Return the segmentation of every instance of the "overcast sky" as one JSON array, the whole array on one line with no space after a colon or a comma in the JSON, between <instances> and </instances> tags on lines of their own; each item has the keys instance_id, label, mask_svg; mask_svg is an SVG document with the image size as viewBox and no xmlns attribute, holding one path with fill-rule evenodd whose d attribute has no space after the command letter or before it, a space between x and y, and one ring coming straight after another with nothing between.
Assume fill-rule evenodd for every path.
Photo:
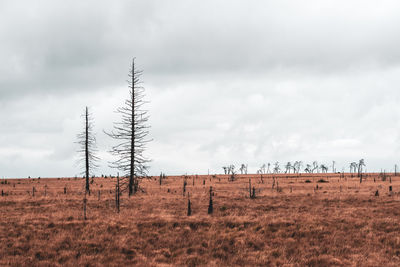
<instances>
[{"instance_id":1,"label":"overcast sky","mask_svg":"<svg viewBox=\"0 0 400 267\"><path fill-rule=\"evenodd\" d=\"M150 174L156 175L163 171L169 174L198 173L220 173L224 165L246 163L253 173L264 163L279 161L283 165L289 161L302 160L305 164L314 160L329 165L335 159L339 170L364 157L368 171L391 170L400 159L400 1L282 1L217 1L149 1L14 1L0 0L0 177L31 177L73 176L81 172L75 163L77 153L76 134L82 130L82 114L86 105L90 107L95 120L101 166L97 173L117 173L106 165L113 158L107 152L114 143L102 130L110 131L119 117L114 111L128 98L128 73L132 58L136 57L137 66L144 71L142 78L146 92L153 141L145 154L152 159Z\"/></svg>"}]
</instances>

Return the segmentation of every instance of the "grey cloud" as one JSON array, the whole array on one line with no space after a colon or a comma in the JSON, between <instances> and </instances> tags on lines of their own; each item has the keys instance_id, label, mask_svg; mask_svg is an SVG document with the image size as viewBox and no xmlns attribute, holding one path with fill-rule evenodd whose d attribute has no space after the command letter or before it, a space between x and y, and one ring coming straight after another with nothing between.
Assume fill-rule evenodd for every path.
<instances>
[{"instance_id":1,"label":"grey cloud","mask_svg":"<svg viewBox=\"0 0 400 267\"><path fill-rule=\"evenodd\" d=\"M158 173L162 170L172 173L218 171L223 164L247 162L254 168L266 161L313 160L326 161L337 160L338 164L347 166L347 161L365 157L370 169L389 168L395 163L399 149L398 145L400 64L398 24L400 4L395 1L343 1L322 2L318 1L183 1L120 1L116 2L94 1L0 1L0 114L0 170L9 175L54 175L80 173L73 166L75 134L80 131L80 114L86 104L93 108L101 154L103 158L101 172L114 172L106 166L111 158L107 151L113 142L102 134L102 129L110 129L117 117L113 112L127 97L127 74L132 56L136 56L139 67L144 70L143 80L147 95L153 143L149 144L148 155L153 158L152 173Z\"/></svg>"}]
</instances>

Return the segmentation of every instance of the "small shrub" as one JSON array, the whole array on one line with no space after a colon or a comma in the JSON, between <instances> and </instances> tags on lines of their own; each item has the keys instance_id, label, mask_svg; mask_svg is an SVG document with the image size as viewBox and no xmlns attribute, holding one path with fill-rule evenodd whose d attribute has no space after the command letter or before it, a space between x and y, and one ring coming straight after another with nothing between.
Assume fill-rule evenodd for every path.
<instances>
[{"instance_id":1,"label":"small shrub","mask_svg":"<svg viewBox=\"0 0 400 267\"><path fill-rule=\"evenodd\" d=\"M321 179L316 182L318 183L327 183L329 182L323 179Z\"/></svg>"},{"instance_id":2,"label":"small shrub","mask_svg":"<svg viewBox=\"0 0 400 267\"><path fill-rule=\"evenodd\" d=\"M305 182L306 183L311 183L311 181L307 179Z\"/></svg>"}]
</instances>

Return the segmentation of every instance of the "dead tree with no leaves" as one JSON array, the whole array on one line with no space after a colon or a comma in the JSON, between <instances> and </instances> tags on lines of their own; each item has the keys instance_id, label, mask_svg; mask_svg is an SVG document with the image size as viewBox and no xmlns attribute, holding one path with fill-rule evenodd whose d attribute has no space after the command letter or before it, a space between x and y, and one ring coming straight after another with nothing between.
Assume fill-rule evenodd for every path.
<instances>
[{"instance_id":1,"label":"dead tree with no leaves","mask_svg":"<svg viewBox=\"0 0 400 267\"><path fill-rule=\"evenodd\" d=\"M144 89L141 85L140 78L142 71L135 68L135 58L132 61L132 67L129 74L130 79L129 84L130 92L130 96L125 102L125 106L118 108L116 112L120 114L122 118L121 122L114 123L114 130L110 133L105 132L109 136L119 141L119 144L113 146L110 152L119 159L111 163L110 167L116 168L123 172L124 176L121 181L121 191L128 190L129 196L137 192L139 188L139 179L146 178L149 166L145 165L151 161L143 155L147 144L151 140L147 138L149 126L147 124L148 119L147 110L143 110L143 105L147 103L144 100Z\"/></svg>"},{"instance_id":2,"label":"dead tree with no leaves","mask_svg":"<svg viewBox=\"0 0 400 267\"><path fill-rule=\"evenodd\" d=\"M84 174L85 180L85 192L90 194L90 186L89 179L91 174L98 166L96 163L100 160L96 155L97 150L96 143L96 139L93 130L94 125L92 116L89 112L89 110L87 106L83 115L84 119L84 131L83 131L77 135L78 141L76 142L81 148L77 151L80 155L79 160L78 158L78 163L83 165L84 172L83 170L82 174Z\"/></svg>"}]
</instances>

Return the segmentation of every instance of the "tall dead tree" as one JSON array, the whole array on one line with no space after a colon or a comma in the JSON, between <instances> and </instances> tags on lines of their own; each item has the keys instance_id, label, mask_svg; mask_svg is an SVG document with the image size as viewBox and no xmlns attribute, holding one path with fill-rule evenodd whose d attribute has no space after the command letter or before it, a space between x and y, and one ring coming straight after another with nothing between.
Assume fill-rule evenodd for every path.
<instances>
[{"instance_id":1,"label":"tall dead tree","mask_svg":"<svg viewBox=\"0 0 400 267\"><path fill-rule=\"evenodd\" d=\"M147 110L143 109L144 104L148 103L144 99L144 89L141 85L140 77L143 72L135 67L135 57L132 61L132 66L129 73L129 97L125 102L125 106L118 108L116 112L120 114L122 118L120 122L114 123L114 130L110 133L105 132L109 136L119 141L117 145L113 146L110 153L118 158L118 159L111 163L109 167L116 168L125 174L121 178L121 191L128 190L129 196L137 192L139 187L139 180L147 177L148 169L147 163L151 161L143 155L147 144L151 140L147 138L149 131Z\"/></svg>"},{"instance_id":2,"label":"tall dead tree","mask_svg":"<svg viewBox=\"0 0 400 267\"><path fill-rule=\"evenodd\" d=\"M84 117L84 130L77 135L78 140L76 143L81 147L78 151L79 154L78 163L83 166L84 171L81 173L84 174L85 180L85 192L90 193L90 185L89 180L90 176L94 170L99 166L96 163L100 160L96 155L97 150L96 143L96 139L93 130L94 125L92 116L89 112L88 107L86 107L85 112L82 116Z\"/></svg>"}]
</instances>

